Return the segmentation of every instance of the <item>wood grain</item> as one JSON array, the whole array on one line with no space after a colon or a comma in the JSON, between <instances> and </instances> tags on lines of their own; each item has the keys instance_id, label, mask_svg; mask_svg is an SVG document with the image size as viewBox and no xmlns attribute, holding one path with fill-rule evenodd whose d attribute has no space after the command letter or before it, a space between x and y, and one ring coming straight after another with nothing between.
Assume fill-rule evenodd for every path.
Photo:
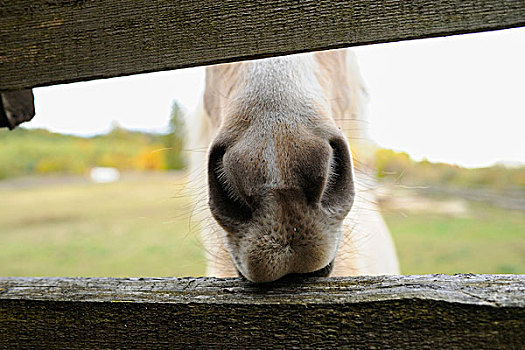
<instances>
[{"instance_id":1,"label":"wood grain","mask_svg":"<svg viewBox=\"0 0 525 350\"><path fill-rule=\"evenodd\" d=\"M35 116L34 98L33 91L29 89L27 90L11 91L0 93L0 127L7 127L12 129L24 122L30 121Z\"/></svg>"},{"instance_id":2,"label":"wood grain","mask_svg":"<svg viewBox=\"0 0 525 350\"><path fill-rule=\"evenodd\" d=\"M0 348L189 348L389 348L418 349L425 348L470 349L521 348L525 345L525 275L426 275L422 276L394 276L339 278L290 279L267 285L257 285L238 279L190 278L146 278L124 279L102 278L0 278Z\"/></svg>"},{"instance_id":3,"label":"wood grain","mask_svg":"<svg viewBox=\"0 0 525 350\"><path fill-rule=\"evenodd\" d=\"M0 91L20 89L55 84L232 61L375 43L467 33L525 26L525 0L412 1L393 0L375 1L355 1L279 0L273 1L243 0L218 1L212 0L171 1L167 0L135 1L131 0L5 0L0 2Z\"/></svg>"}]
</instances>

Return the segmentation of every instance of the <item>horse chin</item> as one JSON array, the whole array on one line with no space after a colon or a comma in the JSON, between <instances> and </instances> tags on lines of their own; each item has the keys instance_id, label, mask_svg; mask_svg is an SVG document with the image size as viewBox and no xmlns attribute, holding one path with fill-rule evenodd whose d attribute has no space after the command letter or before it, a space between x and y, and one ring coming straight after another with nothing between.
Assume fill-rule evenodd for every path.
<instances>
[{"instance_id":1,"label":"horse chin","mask_svg":"<svg viewBox=\"0 0 525 350\"><path fill-rule=\"evenodd\" d=\"M326 277L330 275L332 271L338 246L337 241L331 240L322 248L313 245L297 246L274 246L272 250L262 249L256 254L246 254L247 251L254 251L258 249L248 244L248 250L241 249L235 252L230 251L232 259L238 274L253 282L259 283L272 282L280 279L285 276L306 277Z\"/></svg>"}]
</instances>

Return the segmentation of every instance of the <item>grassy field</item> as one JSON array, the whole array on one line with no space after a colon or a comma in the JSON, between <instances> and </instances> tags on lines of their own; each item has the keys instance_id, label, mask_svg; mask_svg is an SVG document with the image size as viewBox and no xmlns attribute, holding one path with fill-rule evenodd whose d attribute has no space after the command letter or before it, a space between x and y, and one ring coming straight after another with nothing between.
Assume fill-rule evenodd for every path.
<instances>
[{"instance_id":1,"label":"grassy field","mask_svg":"<svg viewBox=\"0 0 525 350\"><path fill-rule=\"evenodd\" d=\"M0 185L0 276L198 276L204 274L205 259L197 235L197 223L189 224L190 207L182 189L183 176L172 173L155 173L157 174L127 175L120 183L96 184L85 181L32 181ZM404 274L471 272L476 273L525 273L525 212L511 211L469 202L469 216L460 218L426 213L402 214L394 210L385 211L385 217L393 233Z\"/></svg>"},{"instance_id":2,"label":"grassy field","mask_svg":"<svg viewBox=\"0 0 525 350\"><path fill-rule=\"evenodd\" d=\"M181 185L184 181L180 175L165 173L129 176L120 182L104 184L66 182L33 187L15 186L0 189L0 276L203 276L205 263L194 225L190 229L188 220L190 209Z\"/></svg>"},{"instance_id":3,"label":"grassy field","mask_svg":"<svg viewBox=\"0 0 525 350\"><path fill-rule=\"evenodd\" d=\"M503 209L475 202L468 202L469 214L465 217L457 217L427 213L413 213L405 215L389 211L384 212L385 219L393 235L400 261L403 274L413 274L442 273L450 274L457 273L508 273L519 274L525 273L525 212L521 211Z\"/></svg>"}]
</instances>

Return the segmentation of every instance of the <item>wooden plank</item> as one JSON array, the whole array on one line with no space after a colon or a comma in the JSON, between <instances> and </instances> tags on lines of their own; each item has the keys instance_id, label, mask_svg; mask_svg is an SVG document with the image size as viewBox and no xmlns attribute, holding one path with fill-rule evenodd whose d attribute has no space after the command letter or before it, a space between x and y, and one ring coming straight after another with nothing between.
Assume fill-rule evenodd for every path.
<instances>
[{"instance_id":1,"label":"wooden plank","mask_svg":"<svg viewBox=\"0 0 525 350\"><path fill-rule=\"evenodd\" d=\"M522 348L525 344L525 275L426 275L340 278L291 279L271 284L257 285L238 279L190 278L145 278L125 279L103 278L5 278L0 280L0 348L202 348L404 348L488 349L497 348Z\"/></svg>"},{"instance_id":2,"label":"wooden plank","mask_svg":"<svg viewBox=\"0 0 525 350\"><path fill-rule=\"evenodd\" d=\"M7 127L12 129L24 122L31 120L35 116L34 98L32 89L27 90L11 91L0 93L0 127Z\"/></svg>"},{"instance_id":3,"label":"wooden plank","mask_svg":"<svg viewBox=\"0 0 525 350\"><path fill-rule=\"evenodd\" d=\"M217 1L213 0L172 1L166 0L137 1L132 0L9 0L0 2L0 39L0 91L156 71L223 62L366 44L449 35L525 26L525 0L490 0L440 1L418 0L351 1L283 0L266 1L246 0Z\"/></svg>"}]
</instances>

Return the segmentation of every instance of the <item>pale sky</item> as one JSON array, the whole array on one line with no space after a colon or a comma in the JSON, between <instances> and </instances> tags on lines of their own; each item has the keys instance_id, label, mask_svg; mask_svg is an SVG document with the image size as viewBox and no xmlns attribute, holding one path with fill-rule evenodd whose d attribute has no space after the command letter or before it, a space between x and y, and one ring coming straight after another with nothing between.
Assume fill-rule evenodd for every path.
<instances>
[{"instance_id":1,"label":"pale sky","mask_svg":"<svg viewBox=\"0 0 525 350\"><path fill-rule=\"evenodd\" d=\"M500 162L525 162L525 27L503 31L366 46L354 48L370 95L368 111L370 137L380 146L406 152L416 159L427 158L432 161L440 161L469 166L485 166ZM124 128L160 132L166 130L172 101L176 100L188 111L194 109L201 96L204 80L204 68L194 68L48 87L35 89L36 117L26 127L41 127L57 132L87 136L107 132L115 121Z\"/></svg>"}]
</instances>

